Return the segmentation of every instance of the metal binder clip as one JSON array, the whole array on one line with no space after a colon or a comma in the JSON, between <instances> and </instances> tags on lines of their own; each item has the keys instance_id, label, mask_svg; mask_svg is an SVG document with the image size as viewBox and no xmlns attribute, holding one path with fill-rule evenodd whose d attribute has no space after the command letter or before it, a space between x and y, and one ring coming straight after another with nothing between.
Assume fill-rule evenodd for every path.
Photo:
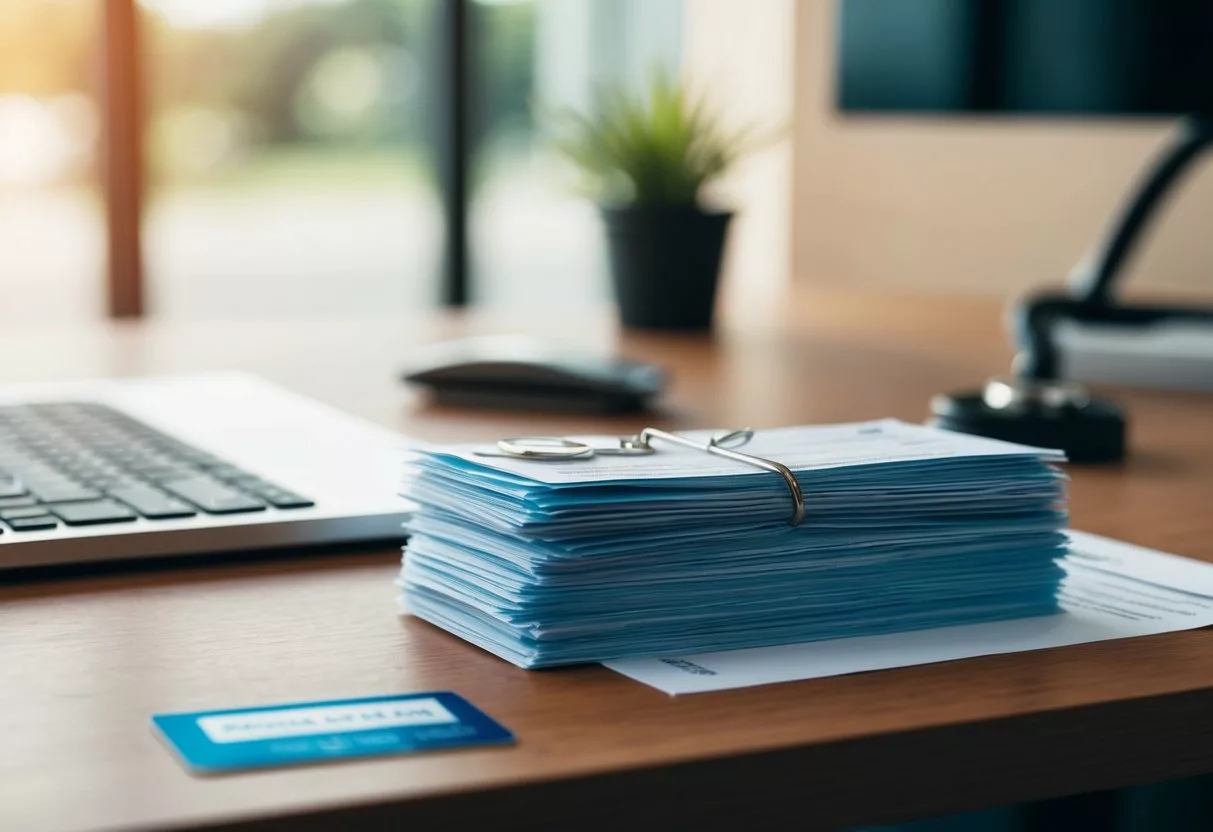
<instances>
[{"instance_id":1,"label":"metal binder clip","mask_svg":"<svg viewBox=\"0 0 1213 832\"><path fill-rule=\"evenodd\" d=\"M779 474L787 486L793 501L793 511L789 525L798 526L804 518L805 508L803 492L792 470L779 462L741 452L734 449L748 443L754 437L754 431L748 428L729 432L712 438L704 443L655 428L646 428L633 436L619 438L616 446L599 447L583 442L557 437L526 437L508 438L497 441L497 452L477 451L475 455L485 457L504 457L537 461L558 461L591 459L595 456L633 456L650 455L656 452L651 441L657 439L737 461Z\"/></svg>"}]
</instances>

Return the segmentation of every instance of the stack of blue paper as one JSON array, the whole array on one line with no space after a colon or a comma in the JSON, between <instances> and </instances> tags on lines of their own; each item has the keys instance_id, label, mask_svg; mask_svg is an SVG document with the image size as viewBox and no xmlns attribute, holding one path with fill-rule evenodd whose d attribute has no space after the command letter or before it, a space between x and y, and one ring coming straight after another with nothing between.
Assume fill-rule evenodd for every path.
<instances>
[{"instance_id":1,"label":"stack of blue paper","mask_svg":"<svg viewBox=\"0 0 1213 832\"><path fill-rule=\"evenodd\" d=\"M805 519L789 526L793 498L779 474L655 440L652 457L597 457L556 462L477 455L491 445L422 448L407 492L420 506L411 523L400 583L406 610L524 668L647 656L666 656L902 631L1053 613L1062 572L1054 560L1064 554L1065 478L1052 464L1061 454L892 421L759 431L743 452L779 461L792 468L804 494Z\"/></svg>"}]
</instances>

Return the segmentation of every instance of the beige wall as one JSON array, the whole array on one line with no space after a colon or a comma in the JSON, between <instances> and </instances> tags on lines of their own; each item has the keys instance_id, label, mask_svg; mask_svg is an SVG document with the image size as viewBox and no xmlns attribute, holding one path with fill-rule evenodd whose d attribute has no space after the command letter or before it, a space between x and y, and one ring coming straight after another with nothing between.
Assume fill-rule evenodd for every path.
<instances>
[{"instance_id":1,"label":"beige wall","mask_svg":"<svg viewBox=\"0 0 1213 832\"><path fill-rule=\"evenodd\" d=\"M833 1L801 0L795 4L794 141L792 150L791 271L798 280L837 285L874 285L920 289L1004 293L1061 281L1092 243L1149 156L1164 141L1168 127L1158 123L1069 123L937 120L845 119L833 113L831 103ZM1192 178L1140 251L1129 278L1134 288L1183 287L1213 289L1213 172L1207 163ZM759 1L735 4L768 17L778 13Z\"/></svg>"},{"instance_id":2,"label":"beige wall","mask_svg":"<svg viewBox=\"0 0 1213 832\"><path fill-rule=\"evenodd\" d=\"M791 244L792 140L786 126L791 123L795 72L793 19L797 0L685 0L684 66L694 87L735 127L755 126L777 139L765 142L712 191L711 199L737 211L729 242L723 276L724 301L732 308L751 302L764 303L782 296L791 272Z\"/></svg>"}]
</instances>

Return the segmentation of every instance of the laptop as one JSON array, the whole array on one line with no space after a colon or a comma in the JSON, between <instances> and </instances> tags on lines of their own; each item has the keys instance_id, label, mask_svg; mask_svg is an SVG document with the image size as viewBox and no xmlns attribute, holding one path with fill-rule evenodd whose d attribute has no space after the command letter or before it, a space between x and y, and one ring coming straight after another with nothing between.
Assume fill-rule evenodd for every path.
<instances>
[{"instance_id":1,"label":"laptop","mask_svg":"<svg viewBox=\"0 0 1213 832\"><path fill-rule=\"evenodd\" d=\"M249 375L217 372L203 375L125 380L103 380L0 387L0 574L15 569L261 549L401 539L410 504L398 495L407 448L403 436Z\"/></svg>"}]
</instances>

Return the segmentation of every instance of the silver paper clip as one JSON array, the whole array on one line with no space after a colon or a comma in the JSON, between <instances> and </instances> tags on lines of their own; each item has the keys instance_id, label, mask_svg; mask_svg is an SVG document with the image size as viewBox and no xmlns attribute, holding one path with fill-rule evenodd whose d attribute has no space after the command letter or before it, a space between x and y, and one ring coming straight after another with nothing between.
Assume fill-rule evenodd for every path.
<instances>
[{"instance_id":1,"label":"silver paper clip","mask_svg":"<svg viewBox=\"0 0 1213 832\"><path fill-rule=\"evenodd\" d=\"M748 428L729 432L712 438L704 443L655 428L645 428L634 436L618 438L618 445L603 447L559 437L519 437L503 439L497 442L497 452L476 452L476 456L493 457L505 457L535 461L561 461L590 459L596 456L635 456L650 455L656 452L651 442L657 439L726 458L779 474L787 486L793 501L793 512L789 525L798 526L804 518L805 506L803 492L792 470L779 462L741 452L734 449L748 443L754 437L754 431Z\"/></svg>"}]
</instances>

